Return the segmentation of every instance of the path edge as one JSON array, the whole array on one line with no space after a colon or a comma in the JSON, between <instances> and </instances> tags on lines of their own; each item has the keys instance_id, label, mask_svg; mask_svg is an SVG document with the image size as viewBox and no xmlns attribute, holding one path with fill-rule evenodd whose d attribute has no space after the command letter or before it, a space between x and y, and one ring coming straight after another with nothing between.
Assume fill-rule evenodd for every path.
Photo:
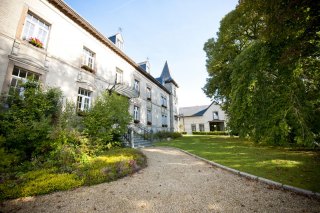
<instances>
[{"instance_id":1,"label":"path edge","mask_svg":"<svg viewBox=\"0 0 320 213\"><path fill-rule=\"evenodd\" d=\"M320 199L320 193L316 192L312 192L312 191L292 186L288 185L278 182L274 181L261 177L260 177L244 172L234 169L225 166L215 162L206 159L179 148L173 147L166 147L168 148L172 148L180 151L186 154L196 158L207 163L211 165L227 171L240 176L257 181L274 187L277 188L292 192L306 196L313 197L319 199Z\"/></svg>"}]
</instances>

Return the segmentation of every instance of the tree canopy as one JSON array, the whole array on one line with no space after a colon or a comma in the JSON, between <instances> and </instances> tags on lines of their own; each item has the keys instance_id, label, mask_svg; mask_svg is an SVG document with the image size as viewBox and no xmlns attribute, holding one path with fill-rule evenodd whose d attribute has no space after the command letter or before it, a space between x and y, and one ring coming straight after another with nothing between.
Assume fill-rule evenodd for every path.
<instances>
[{"instance_id":1,"label":"tree canopy","mask_svg":"<svg viewBox=\"0 0 320 213\"><path fill-rule=\"evenodd\" d=\"M320 5L319 1L309 0L274 0L266 1L240 0L238 6L221 20L220 28L216 38L210 38L203 47L207 55L207 69L209 76L203 89L207 96L219 101L229 116L229 128L241 136L249 137L258 142L263 141L278 145L287 144L312 145L315 140L319 142L320 124L320 28Z\"/></svg>"}]
</instances>

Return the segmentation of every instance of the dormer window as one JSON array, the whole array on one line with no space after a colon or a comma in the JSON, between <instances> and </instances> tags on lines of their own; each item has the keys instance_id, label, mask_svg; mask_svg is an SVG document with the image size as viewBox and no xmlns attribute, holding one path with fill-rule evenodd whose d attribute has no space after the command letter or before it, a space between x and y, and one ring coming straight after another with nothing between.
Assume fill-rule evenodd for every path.
<instances>
[{"instance_id":1,"label":"dormer window","mask_svg":"<svg viewBox=\"0 0 320 213\"><path fill-rule=\"evenodd\" d=\"M123 44L122 39L121 41L118 37L116 41L116 46L120 49L122 50L123 48Z\"/></svg>"},{"instance_id":2,"label":"dormer window","mask_svg":"<svg viewBox=\"0 0 320 213\"><path fill-rule=\"evenodd\" d=\"M114 35L110 37L109 36L109 40L117 47L121 50L123 50L124 42L123 38L122 37L121 33L118 33Z\"/></svg>"}]
</instances>

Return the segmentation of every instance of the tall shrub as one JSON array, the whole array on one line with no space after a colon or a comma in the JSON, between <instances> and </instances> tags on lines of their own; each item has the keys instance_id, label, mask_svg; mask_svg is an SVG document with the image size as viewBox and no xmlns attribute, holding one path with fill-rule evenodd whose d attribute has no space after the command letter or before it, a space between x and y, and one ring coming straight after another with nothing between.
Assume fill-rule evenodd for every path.
<instances>
[{"instance_id":1,"label":"tall shrub","mask_svg":"<svg viewBox=\"0 0 320 213\"><path fill-rule=\"evenodd\" d=\"M120 141L120 136L126 132L127 126L131 121L131 117L129 113L129 100L125 97L112 93L111 95L105 91L102 96L97 99L93 106L88 112L84 118L83 122L85 130L96 146L101 146L101 148L112 147L115 143Z\"/></svg>"},{"instance_id":2,"label":"tall shrub","mask_svg":"<svg viewBox=\"0 0 320 213\"><path fill-rule=\"evenodd\" d=\"M2 147L8 152L18 152L19 154L20 160L30 160L33 155L42 154L47 152L51 149L50 144L48 141L48 133L51 129L53 124L57 121L61 108L60 102L62 93L59 89L52 88L45 91L38 87L37 82L28 82L23 85L23 93L14 93L5 100L2 106L6 106L1 109L0 116L0 133L5 139L4 143L2 143Z\"/></svg>"}]
</instances>

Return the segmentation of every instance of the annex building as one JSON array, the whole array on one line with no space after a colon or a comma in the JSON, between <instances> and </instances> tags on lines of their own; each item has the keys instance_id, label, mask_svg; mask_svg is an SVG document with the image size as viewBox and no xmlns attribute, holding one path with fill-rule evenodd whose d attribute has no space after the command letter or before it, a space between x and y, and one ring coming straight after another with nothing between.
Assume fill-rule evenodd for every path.
<instances>
[{"instance_id":1,"label":"annex building","mask_svg":"<svg viewBox=\"0 0 320 213\"><path fill-rule=\"evenodd\" d=\"M188 134L192 134L192 132L200 132L219 131L223 131L226 129L227 117L226 113L223 111L219 105L213 102L209 105L195 106L187 107L183 107L179 109L180 115L180 131L187 132Z\"/></svg>"},{"instance_id":2,"label":"annex building","mask_svg":"<svg viewBox=\"0 0 320 213\"><path fill-rule=\"evenodd\" d=\"M0 0L0 88L2 95L10 95L10 90L21 90L20 84L30 79L38 81L45 87L58 87L62 90L65 100L73 101L76 105L78 111L88 110L95 99L103 92L112 88L118 93L130 98L130 112L133 117L132 125L137 125L141 129L156 131L178 131L177 89L178 85L171 76L168 64L166 61L161 75L158 79L151 75L149 61L137 63L123 52L123 39L120 33L107 37L103 35L62 0Z\"/></svg>"}]
</instances>

